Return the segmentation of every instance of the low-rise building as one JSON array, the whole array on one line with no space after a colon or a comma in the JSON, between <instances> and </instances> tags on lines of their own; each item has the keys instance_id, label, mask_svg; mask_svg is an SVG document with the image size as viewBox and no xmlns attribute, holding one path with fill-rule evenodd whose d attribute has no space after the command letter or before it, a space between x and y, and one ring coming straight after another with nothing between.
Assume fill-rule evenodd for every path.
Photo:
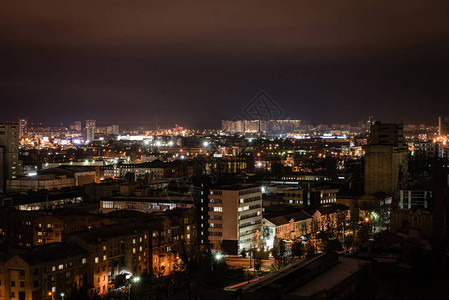
<instances>
[{"instance_id":1,"label":"low-rise building","mask_svg":"<svg viewBox=\"0 0 449 300\"><path fill-rule=\"evenodd\" d=\"M428 190L400 190L399 195L399 208L404 209L409 209L424 208L426 209L430 207L432 196L432 191Z\"/></svg>"},{"instance_id":2,"label":"low-rise building","mask_svg":"<svg viewBox=\"0 0 449 300\"><path fill-rule=\"evenodd\" d=\"M338 205L329 205L316 208L309 208L274 216L266 217L262 220L263 230L263 246L268 249L271 249L277 240L284 240L288 242L294 242L300 240L304 240L308 235L313 234L333 228L338 228L340 225L340 229L345 230L346 223L350 220L350 210L348 206Z\"/></svg>"},{"instance_id":3,"label":"low-rise building","mask_svg":"<svg viewBox=\"0 0 449 300\"><path fill-rule=\"evenodd\" d=\"M76 190L66 191L59 190L57 191L46 191L34 193L29 193L25 195L6 196L0 198L0 207L6 207L13 208L17 210L31 211L44 210L51 210L64 207L68 207L72 205L77 205L83 202L83 195L80 190Z\"/></svg>"},{"instance_id":4,"label":"low-rise building","mask_svg":"<svg viewBox=\"0 0 449 300\"><path fill-rule=\"evenodd\" d=\"M192 196L176 196L166 195L168 196L152 197L128 196L122 196L108 197L100 200L100 213L108 213L112 211L123 210L134 210L142 212L151 212L158 211L173 210L178 208L187 209L194 207L194 202Z\"/></svg>"},{"instance_id":5,"label":"low-rise building","mask_svg":"<svg viewBox=\"0 0 449 300\"><path fill-rule=\"evenodd\" d=\"M59 189L67 187L72 187L76 185L75 178L70 178L65 175L51 174L44 174L40 175L23 177L19 177L14 179L8 179L6 188L8 192L34 191L45 190L50 190Z\"/></svg>"},{"instance_id":6,"label":"low-rise building","mask_svg":"<svg viewBox=\"0 0 449 300\"><path fill-rule=\"evenodd\" d=\"M407 231L411 229L418 230L422 236L427 237L431 237L433 232L432 227L433 219L432 214L429 210L419 209L395 209L391 211L390 217L391 221L390 228L392 232Z\"/></svg>"},{"instance_id":7,"label":"low-rise building","mask_svg":"<svg viewBox=\"0 0 449 300\"><path fill-rule=\"evenodd\" d=\"M0 229L3 234L0 237L0 243L8 243L11 247L28 248L45 244L62 242L62 235L64 227L64 222L55 216L44 213L17 211L11 211L3 210L0 214Z\"/></svg>"},{"instance_id":8,"label":"low-rise building","mask_svg":"<svg viewBox=\"0 0 449 300\"><path fill-rule=\"evenodd\" d=\"M284 202L288 204L298 205L305 206L315 206L332 204L336 203L338 189L329 188L325 187L320 188L316 187L307 187L303 188L291 188L284 190L283 195Z\"/></svg>"},{"instance_id":9,"label":"low-rise building","mask_svg":"<svg viewBox=\"0 0 449 300\"><path fill-rule=\"evenodd\" d=\"M88 252L90 258L87 265L87 271L86 284L90 290L90 294L105 294L114 289L116 285L117 276L139 274L146 270L151 270L151 245L150 230L145 226L141 224L119 224L105 227L76 234L68 238L68 241L78 244Z\"/></svg>"},{"instance_id":10,"label":"low-rise building","mask_svg":"<svg viewBox=\"0 0 449 300\"><path fill-rule=\"evenodd\" d=\"M41 247L34 248L26 252L19 253L6 261L3 268L3 281L0 287L1 294L0 299L18 299L23 300L46 299L57 299L70 298L71 295L75 295L85 284L88 261L88 253L82 248L72 244L54 244Z\"/></svg>"}]
</instances>

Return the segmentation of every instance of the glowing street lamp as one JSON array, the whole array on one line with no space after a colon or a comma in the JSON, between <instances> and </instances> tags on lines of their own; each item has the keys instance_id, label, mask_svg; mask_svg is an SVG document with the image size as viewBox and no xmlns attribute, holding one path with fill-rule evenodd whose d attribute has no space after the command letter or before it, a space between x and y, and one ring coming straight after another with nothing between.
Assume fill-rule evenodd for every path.
<instances>
[{"instance_id":1,"label":"glowing street lamp","mask_svg":"<svg viewBox=\"0 0 449 300\"><path fill-rule=\"evenodd\" d=\"M132 283L134 283L136 284L140 281L140 277L138 276L133 276L129 282L128 280L128 300L132 299L131 298L131 289Z\"/></svg>"},{"instance_id":2,"label":"glowing street lamp","mask_svg":"<svg viewBox=\"0 0 449 300\"><path fill-rule=\"evenodd\" d=\"M222 254L218 252L218 253L215 254L215 259L216 261L220 261L223 257L223 255Z\"/></svg>"}]
</instances>

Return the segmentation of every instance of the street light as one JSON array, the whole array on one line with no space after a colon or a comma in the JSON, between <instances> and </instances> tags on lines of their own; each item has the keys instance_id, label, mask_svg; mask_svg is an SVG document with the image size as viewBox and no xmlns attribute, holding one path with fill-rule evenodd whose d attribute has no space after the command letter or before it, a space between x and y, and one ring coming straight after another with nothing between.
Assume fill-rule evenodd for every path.
<instances>
[{"instance_id":1,"label":"street light","mask_svg":"<svg viewBox=\"0 0 449 300\"><path fill-rule=\"evenodd\" d=\"M62 299L63 300L64 300L65 296L65 293L62 292L60 295Z\"/></svg>"},{"instance_id":2,"label":"street light","mask_svg":"<svg viewBox=\"0 0 449 300\"><path fill-rule=\"evenodd\" d=\"M215 254L215 260L220 261L223 257L223 255L222 254L218 252L218 253Z\"/></svg>"}]
</instances>

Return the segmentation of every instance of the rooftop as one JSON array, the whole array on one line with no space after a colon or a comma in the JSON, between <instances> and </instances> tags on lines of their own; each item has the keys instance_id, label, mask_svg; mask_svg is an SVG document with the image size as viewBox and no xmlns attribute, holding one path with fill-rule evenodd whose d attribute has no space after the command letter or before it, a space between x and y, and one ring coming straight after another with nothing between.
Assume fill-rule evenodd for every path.
<instances>
[{"instance_id":1,"label":"rooftop","mask_svg":"<svg viewBox=\"0 0 449 300\"><path fill-rule=\"evenodd\" d=\"M96 244L108 239L123 236L128 236L133 233L143 229L148 228L149 224L137 223L132 224L128 223L126 224L122 224L112 225L79 233L77 233L73 236L82 240L89 244Z\"/></svg>"},{"instance_id":2,"label":"rooftop","mask_svg":"<svg viewBox=\"0 0 449 300\"><path fill-rule=\"evenodd\" d=\"M87 255L87 253L84 249L77 245L68 243L53 243L55 244L50 244L39 247L36 247L28 251L22 253L16 254L24 260L30 265L34 265L47 262L56 261L72 257Z\"/></svg>"},{"instance_id":3,"label":"rooftop","mask_svg":"<svg viewBox=\"0 0 449 300\"><path fill-rule=\"evenodd\" d=\"M241 190L253 188L257 188L260 186L253 184L235 184L231 185L220 185L213 188L211 189L214 190Z\"/></svg>"},{"instance_id":4,"label":"rooftop","mask_svg":"<svg viewBox=\"0 0 449 300\"><path fill-rule=\"evenodd\" d=\"M333 289L339 285L342 282L361 269L365 265L369 263L369 261L358 259L340 256L338 259L338 263L329 269L305 284L289 293L289 295L296 296L307 297L311 297L314 295L323 291L328 291Z\"/></svg>"},{"instance_id":5,"label":"rooftop","mask_svg":"<svg viewBox=\"0 0 449 300\"><path fill-rule=\"evenodd\" d=\"M269 218L267 218L269 221L276 225L281 225L289 223L292 219L295 221L303 220L312 218L312 216L304 211L303 210L301 211L295 212L287 214Z\"/></svg>"},{"instance_id":6,"label":"rooftop","mask_svg":"<svg viewBox=\"0 0 449 300\"><path fill-rule=\"evenodd\" d=\"M109 197L101 199L103 201L124 201L145 202L162 202L167 203L174 202L178 203L183 202L191 202L193 205L193 197L189 195L185 196L180 195L182 196L176 195L178 196L117 196Z\"/></svg>"}]
</instances>

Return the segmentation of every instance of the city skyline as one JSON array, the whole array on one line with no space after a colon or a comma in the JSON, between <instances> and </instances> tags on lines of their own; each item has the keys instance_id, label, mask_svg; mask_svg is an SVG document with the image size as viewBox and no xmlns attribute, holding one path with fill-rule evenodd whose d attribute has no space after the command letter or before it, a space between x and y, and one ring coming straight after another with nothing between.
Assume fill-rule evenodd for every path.
<instances>
[{"instance_id":1,"label":"city skyline","mask_svg":"<svg viewBox=\"0 0 449 300\"><path fill-rule=\"evenodd\" d=\"M395 0L297 1L115 0L39 1L25 0L0 4L0 252L0 300L51 300L268 299L439 299L446 290L449 279L449 115L447 79L449 75L449 1Z\"/></svg>"}]
</instances>

